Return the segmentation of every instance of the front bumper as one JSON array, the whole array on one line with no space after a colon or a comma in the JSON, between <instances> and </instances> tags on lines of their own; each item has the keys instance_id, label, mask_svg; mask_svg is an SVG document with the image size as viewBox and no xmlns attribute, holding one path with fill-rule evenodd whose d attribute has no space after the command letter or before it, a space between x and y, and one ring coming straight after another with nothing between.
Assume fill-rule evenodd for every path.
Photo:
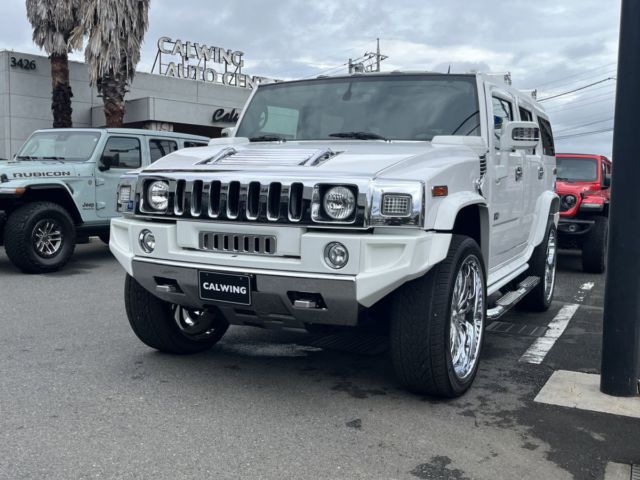
<instances>
[{"instance_id":1,"label":"front bumper","mask_svg":"<svg viewBox=\"0 0 640 480\"><path fill-rule=\"evenodd\" d=\"M318 232L299 228L268 226L227 225L186 221L168 223L152 222L128 218L117 218L111 222L110 249L128 273L153 294L168 301L193 308L205 308L213 304L223 311L231 323L255 324L278 323L286 325L313 323L340 325L356 325L361 307L370 307L407 281L422 275L446 257L451 238L450 234L405 229L400 232L386 229L373 233ZM277 238L278 255L259 255L223 253L199 250L197 242L201 232L211 230L272 235ZM197 271L250 274L253 282L252 305L246 306L200 300ZM349 263L337 272L324 263L324 246L333 241L340 241L349 249ZM145 254L138 242L139 233L145 229L151 230L155 237L155 251ZM295 301L302 293L323 300L314 308L296 306Z\"/></svg>"},{"instance_id":2,"label":"front bumper","mask_svg":"<svg viewBox=\"0 0 640 480\"><path fill-rule=\"evenodd\" d=\"M595 223L595 220L580 219L574 218L563 218L561 217L559 221L558 227L558 231L560 235L564 235L577 237L582 236L588 233L592 228Z\"/></svg>"}]
</instances>

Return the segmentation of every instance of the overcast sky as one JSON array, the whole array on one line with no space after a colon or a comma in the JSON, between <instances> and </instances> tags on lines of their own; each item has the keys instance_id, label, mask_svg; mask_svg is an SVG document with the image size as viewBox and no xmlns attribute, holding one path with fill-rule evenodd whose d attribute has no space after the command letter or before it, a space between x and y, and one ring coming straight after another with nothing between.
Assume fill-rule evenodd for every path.
<instances>
[{"instance_id":1,"label":"overcast sky","mask_svg":"<svg viewBox=\"0 0 640 480\"><path fill-rule=\"evenodd\" d=\"M572 90L616 75L620 0L447 0L413 0L377 1L351 0L312 2L301 0L214 2L207 0L152 0L149 27L138 71L150 71L156 53L158 37L163 36L246 52L244 73L284 79L346 72L345 62L375 49L375 39L380 36L382 53L390 57L382 63L383 70L422 70L464 72L473 69L490 72L511 72L515 87L539 90L539 99ZM559 151L611 154L612 132L581 136L572 135L613 128L615 81L607 80L594 86L544 102L551 117ZM3 13L0 19L0 48L38 54L38 48L31 42L31 29L26 17L24 0L2 0ZM82 59L82 53L76 53L73 58Z\"/></svg>"}]
</instances>

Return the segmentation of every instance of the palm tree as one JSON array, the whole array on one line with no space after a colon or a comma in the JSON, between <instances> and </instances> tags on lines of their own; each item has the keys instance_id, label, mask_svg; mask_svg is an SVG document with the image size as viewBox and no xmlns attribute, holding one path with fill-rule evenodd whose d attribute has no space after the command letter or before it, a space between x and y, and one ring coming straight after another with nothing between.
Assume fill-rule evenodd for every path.
<instances>
[{"instance_id":1,"label":"palm tree","mask_svg":"<svg viewBox=\"0 0 640 480\"><path fill-rule=\"evenodd\" d=\"M125 110L124 98L135 73L135 68L140 58L140 50L144 35L148 27L148 13L150 0L83 0L82 32L76 30L75 37L87 33L88 41L85 51L85 59L89 66L91 85L97 87L99 95L103 98L106 127L122 127Z\"/></svg>"},{"instance_id":2,"label":"palm tree","mask_svg":"<svg viewBox=\"0 0 640 480\"><path fill-rule=\"evenodd\" d=\"M33 28L33 41L48 54L51 62L52 92L52 100L53 128L72 127L72 108L71 104L72 90L69 81L68 53L74 49L81 47L82 38L79 39L80 44L71 40L72 32L78 25L80 20L80 0L26 0L27 16Z\"/></svg>"}]
</instances>

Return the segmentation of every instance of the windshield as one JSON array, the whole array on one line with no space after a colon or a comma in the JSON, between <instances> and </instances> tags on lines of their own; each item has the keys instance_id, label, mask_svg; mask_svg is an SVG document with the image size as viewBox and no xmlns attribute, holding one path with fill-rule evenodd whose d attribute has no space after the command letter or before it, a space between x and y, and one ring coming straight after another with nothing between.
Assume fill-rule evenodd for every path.
<instances>
[{"instance_id":1,"label":"windshield","mask_svg":"<svg viewBox=\"0 0 640 480\"><path fill-rule=\"evenodd\" d=\"M100 132L64 131L47 131L45 132L35 132L26 142L17 155L17 158L21 160L55 160L80 162L88 160L92 155L100 137Z\"/></svg>"},{"instance_id":2,"label":"windshield","mask_svg":"<svg viewBox=\"0 0 640 480\"><path fill-rule=\"evenodd\" d=\"M594 182L598 180L598 165L597 160L585 158L575 158L557 157L557 179L561 180L577 182Z\"/></svg>"},{"instance_id":3,"label":"windshield","mask_svg":"<svg viewBox=\"0 0 640 480\"><path fill-rule=\"evenodd\" d=\"M423 75L393 75L383 77L378 76L312 80L303 82L264 85L258 88L238 128L236 135L256 140L321 140L341 138L353 138L361 140L396 140L429 141L436 135L480 135L475 76Z\"/></svg>"}]
</instances>

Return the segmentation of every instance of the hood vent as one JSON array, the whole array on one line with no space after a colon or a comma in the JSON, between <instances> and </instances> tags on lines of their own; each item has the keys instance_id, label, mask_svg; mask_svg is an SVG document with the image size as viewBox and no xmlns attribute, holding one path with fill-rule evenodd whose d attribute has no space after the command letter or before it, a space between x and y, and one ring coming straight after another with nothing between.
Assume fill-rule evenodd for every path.
<instances>
[{"instance_id":1,"label":"hood vent","mask_svg":"<svg viewBox=\"0 0 640 480\"><path fill-rule=\"evenodd\" d=\"M324 149L256 149L251 148L239 149L232 147L228 147L221 150L211 157L197 164L252 166L259 165L282 166L317 166L342 152L335 152L328 148Z\"/></svg>"}]
</instances>

